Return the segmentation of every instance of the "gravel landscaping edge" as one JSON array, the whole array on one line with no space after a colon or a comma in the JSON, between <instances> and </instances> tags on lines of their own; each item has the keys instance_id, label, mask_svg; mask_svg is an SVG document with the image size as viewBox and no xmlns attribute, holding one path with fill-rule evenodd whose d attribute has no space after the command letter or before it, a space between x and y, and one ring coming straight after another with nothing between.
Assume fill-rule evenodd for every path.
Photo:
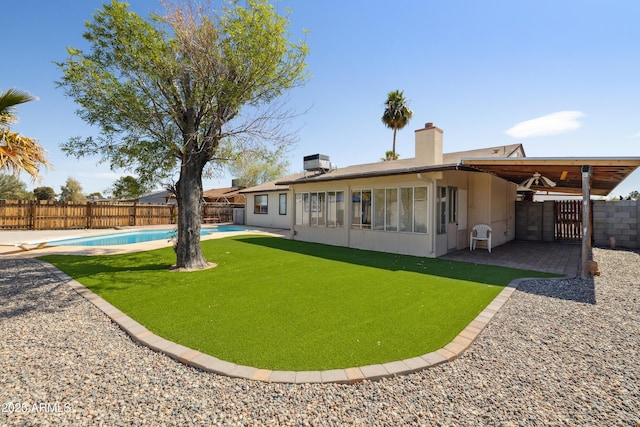
<instances>
[{"instance_id":1,"label":"gravel landscaping edge","mask_svg":"<svg viewBox=\"0 0 640 427\"><path fill-rule=\"evenodd\" d=\"M588 280L523 280L473 343L457 360L409 374L383 378L378 381L364 380L351 385L335 383L301 384L271 383L218 375L190 367L134 342L121 328L41 264L28 259L0 259L0 426L9 425L292 425L339 425L394 426L400 425L555 426L636 426L640 421L640 264L639 252L594 248L594 255L602 275Z\"/></svg>"}]
</instances>

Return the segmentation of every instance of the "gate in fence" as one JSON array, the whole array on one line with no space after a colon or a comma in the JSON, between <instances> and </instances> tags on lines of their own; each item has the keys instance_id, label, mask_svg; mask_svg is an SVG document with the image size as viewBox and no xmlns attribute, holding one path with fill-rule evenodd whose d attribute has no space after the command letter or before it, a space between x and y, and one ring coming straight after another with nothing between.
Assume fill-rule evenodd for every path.
<instances>
[{"instance_id":1,"label":"gate in fence","mask_svg":"<svg viewBox=\"0 0 640 427\"><path fill-rule=\"evenodd\" d=\"M555 241L574 242L581 242L583 234L582 219L582 200L563 200L563 201L554 201L554 213L555 218L554 222L555 226Z\"/></svg>"},{"instance_id":2,"label":"gate in fence","mask_svg":"<svg viewBox=\"0 0 640 427\"><path fill-rule=\"evenodd\" d=\"M516 203L516 239L538 241L554 241L572 243L578 243L582 241L583 234L582 211L582 200L548 200L543 202L522 201Z\"/></svg>"}]
</instances>

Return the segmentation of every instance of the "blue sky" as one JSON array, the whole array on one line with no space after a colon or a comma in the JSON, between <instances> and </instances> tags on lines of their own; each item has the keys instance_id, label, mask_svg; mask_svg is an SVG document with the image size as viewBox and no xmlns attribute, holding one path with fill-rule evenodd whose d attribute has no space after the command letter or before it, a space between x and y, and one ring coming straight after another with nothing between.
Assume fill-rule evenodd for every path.
<instances>
[{"instance_id":1,"label":"blue sky","mask_svg":"<svg viewBox=\"0 0 640 427\"><path fill-rule=\"evenodd\" d=\"M302 171L302 156L317 153L327 154L338 167L378 161L392 145L392 132L380 122L387 93L396 89L403 90L415 115L409 125L398 133L397 150L402 158L413 157L414 131L429 121L444 130L444 152L449 152L522 142L528 157L578 157L639 156L640 130L640 25L640 2L634 0L593 1L589 0L449 1L404 0L388 1L285 0L279 4L292 9L290 30L295 40L303 36L302 29L308 30L310 82L291 93L290 106L304 113L292 125L299 129L299 143L289 152L290 173ZM46 149L55 169L43 172L43 182L34 184L24 175L20 176L29 186L48 185L58 192L68 176L80 180L85 193L102 192L127 171L113 171L93 157L78 160L64 156L58 147L71 136L96 134L75 115L76 106L54 83L61 75L53 62L66 59L66 46L84 47L84 24L104 2L93 0L28 0L3 3L3 63L0 69L0 90L19 87L40 99L18 107L19 123L12 128L37 140ZM640 189L640 172L636 171L611 194L621 196ZM146 17L149 11L162 11L159 0L131 0L132 9ZM205 188L230 186L231 175L205 181Z\"/></svg>"}]
</instances>

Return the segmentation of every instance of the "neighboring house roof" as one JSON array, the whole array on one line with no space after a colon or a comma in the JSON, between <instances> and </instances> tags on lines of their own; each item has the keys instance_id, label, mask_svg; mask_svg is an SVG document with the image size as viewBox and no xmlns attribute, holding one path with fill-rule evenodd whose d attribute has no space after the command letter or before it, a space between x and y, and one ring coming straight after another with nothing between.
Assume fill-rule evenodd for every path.
<instances>
[{"instance_id":1,"label":"neighboring house roof","mask_svg":"<svg viewBox=\"0 0 640 427\"><path fill-rule=\"evenodd\" d=\"M171 196L168 190L163 190L161 191L157 191L152 193L148 193L136 199L140 202L149 203L175 203L175 200L171 201Z\"/></svg>"},{"instance_id":2,"label":"neighboring house roof","mask_svg":"<svg viewBox=\"0 0 640 427\"><path fill-rule=\"evenodd\" d=\"M240 193L242 189L241 187L228 187L226 188L219 188L207 190L203 192L203 197L206 201L211 202L234 203L244 203L244 197Z\"/></svg>"}]
</instances>

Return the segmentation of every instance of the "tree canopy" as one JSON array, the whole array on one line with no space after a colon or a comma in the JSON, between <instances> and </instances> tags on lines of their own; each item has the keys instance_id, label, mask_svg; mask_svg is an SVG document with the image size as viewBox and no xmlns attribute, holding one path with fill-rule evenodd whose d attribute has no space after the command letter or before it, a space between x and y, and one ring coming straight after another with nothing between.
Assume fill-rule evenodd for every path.
<instances>
[{"instance_id":1,"label":"tree canopy","mask_svg":"<svg viewBox=\"0 0 640 427\"><path fill-rule=\"evenodd\" d=\"M51 187L47 186L42 186L34 188L33 193L36 200L55 200L56 196L55 190Z\"/></svg>"},{"instance_id":2,"label":"tree canopy","mask_svg":"<svg viewBox=\"0 0 640 427\"><path fill-rule=\"evenodd\" d=\"M61 186L61 191L59 197L59 201L75 202L84 201L86 198L83 192L82 186L79 181L70 177L66 179L65 185Z\"/></svg>"},{"instance_id":3,"label":"tree canopy","mask_svg":"<svg viewBox=\"0 0 640 427\"><path fill-rule=\"evenodd\" d=\"M246 151L234 159L230 165L230 169L234 176L243 187L250 187L274 180L281 177L285 174L289 164L279 152L266 152Z\"/></svg>"},{"instance_id":4,"label":"tree canopy","mask_svg":"<svg viewBox=\"0 0 640 427\"><path fill-rule=\"evenodd\" d=\"M74 137L62 146L64 151L73 156L99 155L114 168L133 172L143 184L172 179L178 173L179 179L170 185L178 201L178 241L176 247L177 267L189 269L205 268L207 262L202 255L199 236L202 193L202 176L211 168L222 168L235 154L252 147L263 148L273 146L279 149L291 141L286 124L291 115L279 101L287 90L304 83L307 79L305 59L308 49L304 41L294 43L289 40L288 17L279 15L267 0L248 0L242 7L239 2L232 2L216 11L191 2L180 8L171 5L163 16L154 15L147 21L128 9L128 4L114 0L102 7L86 25L85 39L91 44L88 52L70 47L68 60L58 64L64 75L59 84L80 106L78 114L86 122L99 128L101 134L95 138Z\"/></svg>"},{"instance_id":5,"label":"tree canopy","mask_svg":"<svg viewBox=\"0 0 640 427\"><path fill-rule=\"evenodd\" d=\"M114 198L130 200L137 199L147 192L147 188L140 183L134 176L124 176L117 179L109 190L109 192Z\"/></svg>"},{"instance_id":6,"label":"tree canopy","mask_svg":"<svg viewBox=\"0 0 640 427\"><path fill-rule=\"evenodd\" d=\"M385 161L398 160L398 159L400 156L399 152L394 154L392 150L389 150L385 152L385 157L381 158L381 161Z\"/></svg>"},{"instance_id":7,"label":"tree canopy","mask_svg":"<svg viewBox=\"0 0 640 427\"><path fill-rule=\"evenodd\" d=\"M0 200L29 200L33 198L33 194L26 190L26 184L17 177L13 175L0 174Z\"/></svg>"}]
</instances>

